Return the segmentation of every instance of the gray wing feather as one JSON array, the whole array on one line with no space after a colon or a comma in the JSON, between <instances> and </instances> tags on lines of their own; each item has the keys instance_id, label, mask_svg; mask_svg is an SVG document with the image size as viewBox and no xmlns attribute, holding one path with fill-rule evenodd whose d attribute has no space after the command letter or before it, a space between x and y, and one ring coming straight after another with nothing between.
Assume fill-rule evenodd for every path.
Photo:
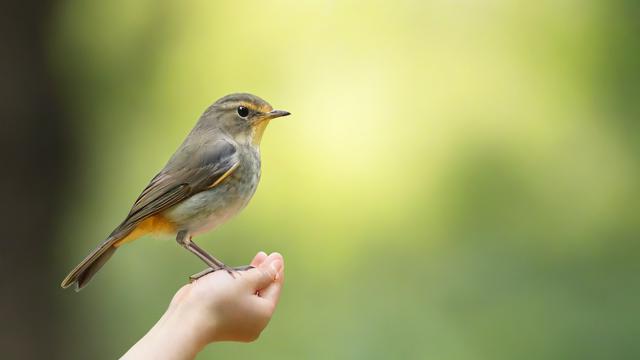
<instances>
[{"instance_id":1,"label":"gray wing feather","mask_svg":"<svg viewBox=\"0 0 640 360\"><path fill-rule=\"evenodd\" d=\"M223 138L212 142L196 144L187 144L175 154L162 171L152 179L150 183L143 191L134 204L127 217L120 226L114 230L111 237L118 237L123 233L127 233L133 230L135 226L145 219L161 212L197 193L208 189L219 179L237 166L239 162L239 157L235 146Z\"/></svg>"}]
</instances>

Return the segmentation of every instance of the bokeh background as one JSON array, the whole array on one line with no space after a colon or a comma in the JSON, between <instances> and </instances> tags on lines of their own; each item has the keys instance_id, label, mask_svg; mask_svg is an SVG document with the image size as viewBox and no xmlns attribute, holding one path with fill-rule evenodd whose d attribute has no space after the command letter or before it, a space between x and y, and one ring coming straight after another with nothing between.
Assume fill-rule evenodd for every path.
<instances>
[{"instance_id":1,"label":"bokeh background","mask_svg":"<svg viewBox=\"0 0 640 360\"><path fill-rule=\"evenodd\" d=\"M277 313L259 341L250 345L229 343L208 346L200 359L636 359L640 357L639 205L640 193L640 5L634 0L582 1L264 1L26 1L5 15L4 71L5 120L3 157L18 170L6 172L5 237L2 343L10 358L111 359L120 356L155 323L187 276L204 266L171 240L141 239L118 252L84 292L62 291L57 285L70 269L121 220L140 191L174 151L205 108L222 95L238 91L254 93L294 115L271 123L262 142L263 178L255 198L240 216L212 233L200 237L200 244L231 265L246 264L258 250L282 252L286 260L287 282Z\"/></svg>"}]
</instances>

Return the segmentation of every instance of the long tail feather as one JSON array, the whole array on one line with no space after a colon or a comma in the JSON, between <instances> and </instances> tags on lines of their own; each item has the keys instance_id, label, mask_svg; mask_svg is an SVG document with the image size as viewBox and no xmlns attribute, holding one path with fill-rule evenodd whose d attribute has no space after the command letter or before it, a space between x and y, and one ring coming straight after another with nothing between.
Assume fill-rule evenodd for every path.
<instances>
[{"instance_id":1,"label":"long tail feather","mask_svg":"<svg viewBox=\"0 0 640 360\"><path fill-rule=\"evenodd\" d=\"M95 249L79 264L73 269L61 283L61 288L67 288L74 284L76 285L75 290L78 291L85 287L91 279L113 254L117 248L114 245L116 239L108 239Z\"/></svg>"}]
</instances>

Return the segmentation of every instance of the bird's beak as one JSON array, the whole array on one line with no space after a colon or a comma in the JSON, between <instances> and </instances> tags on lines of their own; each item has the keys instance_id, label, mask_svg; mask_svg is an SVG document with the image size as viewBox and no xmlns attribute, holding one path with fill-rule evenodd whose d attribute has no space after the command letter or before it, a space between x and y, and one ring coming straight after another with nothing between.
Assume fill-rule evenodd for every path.
<instances>
[{"instance_id":1,"label":"bird's beak","mask_svg":"<svg viewBox=\"0 0 640 360\"><path fill-rule=\"evenodd\" d=\"M265 115L265 120L270 120L275 118L282 117L290 115L290 112L281 110L274 110L267 113Z\"/></svg>"}]
</instances>

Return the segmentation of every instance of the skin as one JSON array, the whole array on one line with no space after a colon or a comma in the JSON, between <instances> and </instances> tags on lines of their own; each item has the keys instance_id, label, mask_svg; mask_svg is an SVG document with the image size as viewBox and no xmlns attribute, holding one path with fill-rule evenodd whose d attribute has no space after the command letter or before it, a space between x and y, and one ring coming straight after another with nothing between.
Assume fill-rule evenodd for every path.
<instances>
[{"instance_id":1,"label":"skin","mask_svg":"<svg viewBox=\"0 0 640 360\"><path fill-rule=\"evenodd\" d=\"M259 252L250 263L256 268L240 273L234 278L224 271L219 271L209 274L178 290L165 313L149 332L132 347L121 359L131 360L140 359L178 360L193 359L207 344L222 341L252 342L257 339L267 325L273 314L277 305L284 281L284 260L280 254L274 253L267 256L264 252Z\"/></svg>"}]
</instances>

